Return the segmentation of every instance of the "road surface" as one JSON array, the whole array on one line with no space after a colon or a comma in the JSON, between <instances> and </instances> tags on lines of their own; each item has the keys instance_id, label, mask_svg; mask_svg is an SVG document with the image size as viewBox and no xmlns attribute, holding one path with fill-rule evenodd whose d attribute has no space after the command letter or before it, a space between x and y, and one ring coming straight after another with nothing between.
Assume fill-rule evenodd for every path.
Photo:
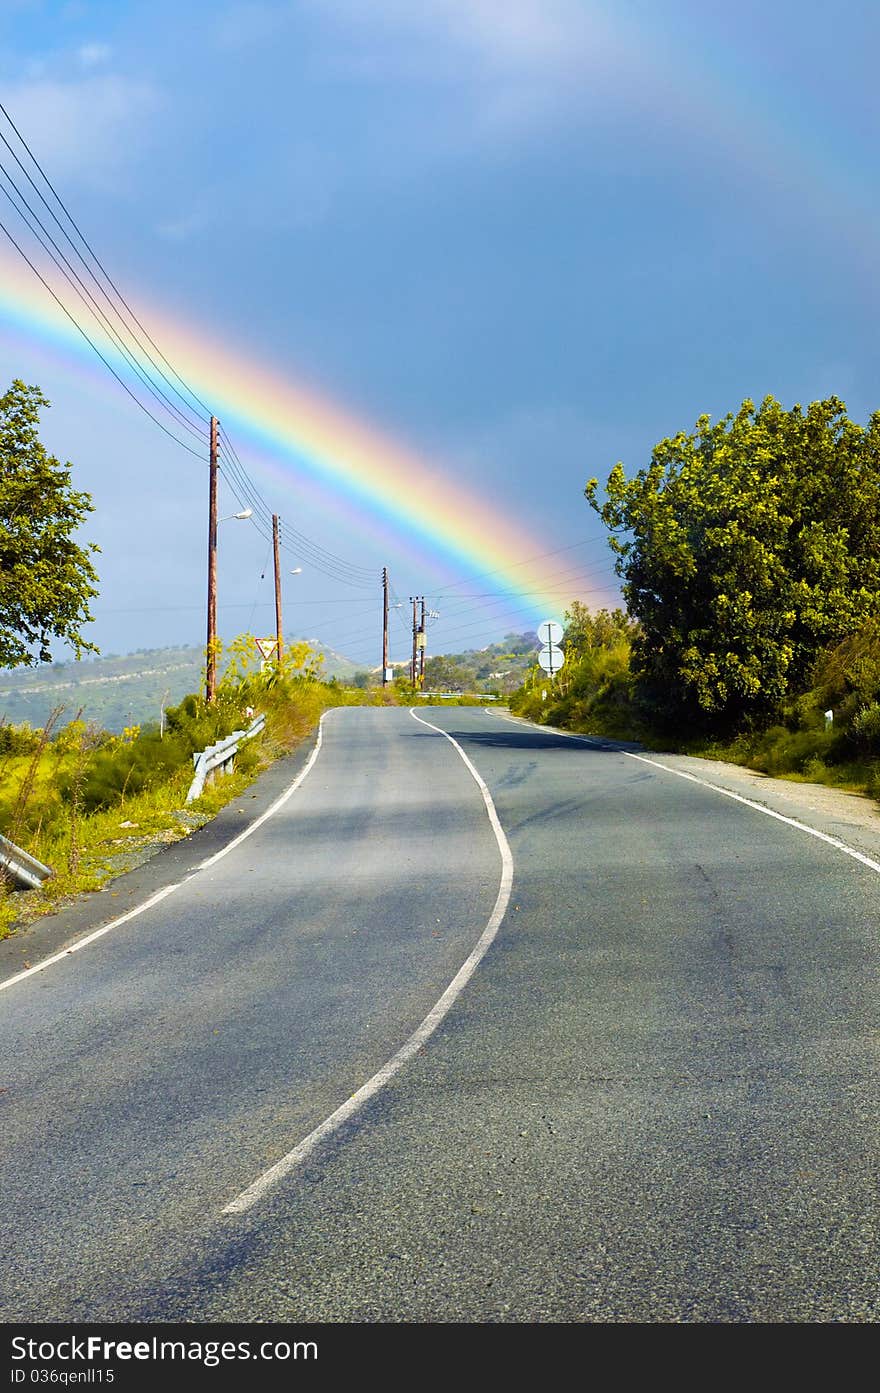
<instances>
[{"instance_id":1,"label":"road surface","mask_svg":"<svg viewBox=\"0 0 880 1393\"><path fill-rule=\"evenodd\" d=\"M171 894L76 952L0 991L0 1116L2 1120L0 1319L17 1320L695 1321L878 1319L878 1067L880 874L827 841L615 747L564 738L477 708L407 710L344 707L326 716L321 750L300 786L242 842L199 872L198 836L187 843ZM379 1073L372 1096L273 1180L271 1169ZM432 1034L413 1037L481 940L470 978L446 999ZM380 1071L409 1040L411 1055L386 1080ZM505 845L512 860L508 900L504 894Z\"/></svg>"}]
</instances>

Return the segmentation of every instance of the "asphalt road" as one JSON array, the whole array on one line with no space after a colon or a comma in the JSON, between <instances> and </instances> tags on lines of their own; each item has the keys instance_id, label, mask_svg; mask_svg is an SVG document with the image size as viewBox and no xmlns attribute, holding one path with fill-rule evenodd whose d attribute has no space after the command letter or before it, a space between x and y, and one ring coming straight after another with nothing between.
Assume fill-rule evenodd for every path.
<instances>
[{"instance_id":1,"label":"asphalt road","mask_svg":"<svg viewBox=\"0 0 880 1393\"><path fill-rule=\"evenodd\" d=\"M300 789L241 845L143 914L0 994L0 1118L2 1122L0 1318L10 1320L877 1320L878 1286L878 916L880 875L822 840L618 750L565 739L473 707L421 712L455 737L486 782L513 855L513 892L497 937L433 1036L366 1105L241 1214L223 1208L350 1097L418 1027L479 940L495 904L503 862L480 789L451 743L400 709L345 708L326 718L322 751Z\"/></svg>"}]
</instances>

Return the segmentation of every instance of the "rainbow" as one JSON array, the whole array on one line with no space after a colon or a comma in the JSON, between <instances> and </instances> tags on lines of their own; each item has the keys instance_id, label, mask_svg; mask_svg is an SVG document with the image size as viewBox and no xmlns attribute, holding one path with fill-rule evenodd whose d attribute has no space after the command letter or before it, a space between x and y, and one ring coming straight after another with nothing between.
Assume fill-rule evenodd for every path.
<instances>
[{"instance_id":1,"label":"rainbow","mask_svg":"<svg viewBox=\"0 0 880 1393\"><path fill-rule=\"evenodd\" d=\"M152 305L147 315L138 315L178 372L213 409L249 466L256 464L263 479L260 490L273 498L265 483L306 492L327 512L338 514L386 548L377 552L377 576L390 545L400 557L415 540L422 570L427 556L435 576L493 573L492 590L501 590L537 619L560 611L560 588L550 573L559 571L559 560L527 561L553 547L476 491L451 480L448 471L357 418L332 399L281 376L273 369L217 342L217 337ZM122 396L122 391L85 340L14 250L0 248L0 310L12 333L34 340ZM110 337L74 296L46 278L124 380L134 388L139 383ZM573 578L571 594L598 604L618 599L610 577L602 592Z\"/></svg>"}]
</instances>

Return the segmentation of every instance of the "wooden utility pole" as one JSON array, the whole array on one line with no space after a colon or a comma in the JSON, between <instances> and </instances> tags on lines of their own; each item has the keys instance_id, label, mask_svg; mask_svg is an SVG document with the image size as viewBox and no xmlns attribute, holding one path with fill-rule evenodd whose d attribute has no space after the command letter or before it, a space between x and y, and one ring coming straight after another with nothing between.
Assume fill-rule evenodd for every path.
<instances>
[{"instance_id":1,"label":"wooden utility pole","mask_svg":"<svg viewBox=\"0 0 880 1393\"><path fill-rule=\"evenodd\" d=\"M425 675L426 651L426 605L425 598L421 597L420 660L420 686L424 687Z\"/></svg>"},{"instance_id":2,"label":"wooden utility pole","mask_svg":"<svg viewBox=\"0 0 880 1393\"><path fill-rule=\"evenodd\" d=\"M415 687L417 676L418 647L417 644L418 634L417 605L418 601L417 597L410 597L412 605L412 654L410 668L410 678L412 686Z\"/></svg>"},{"instance_id":3,"label":"wooden utility pole","mask_svg":"<svg viewBox=\"0 0 880 1393\"><path fill-rule=\"evenodd\" d=\"M382 683L383 687L387 685L388 661L389 655L388 632L389 606L389 584L387 567L383 567L383 634L382 657Z\"/></svg>"},{"instance_id":4,"label":"wooden utility pole","mask_svg":"<svg viewBox=\"0 0 880 1393\"><path fill-rule=\"evenodd\" d=\"M274 571L276 626L276 665L280 671L283 655L283 638L281 582L279 552L280 519L278 515L272 514L273 537Z\"/></svg>"},{"instance_id":5,"label":"wooden utility pole","mask_svg":"<svg viewBox=\"0 0 880 1393\"><path fill-rule=\"evenodd\" d=\"M216 700L217 588L217 554L218 514L217 503L218 471L218 419L212 415L210 423L209 466L209 517L208 540L208 583L206 673L206 699L209 704Z\"/></svg>"}]
</instances>

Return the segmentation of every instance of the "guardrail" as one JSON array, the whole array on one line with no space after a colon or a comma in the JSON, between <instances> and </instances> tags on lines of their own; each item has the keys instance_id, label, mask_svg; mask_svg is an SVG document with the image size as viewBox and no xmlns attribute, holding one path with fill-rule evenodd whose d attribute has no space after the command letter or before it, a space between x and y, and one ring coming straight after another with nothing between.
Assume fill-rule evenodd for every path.
<instances>
[{"instance_id":1,"label":"guardrail","mask_svg":"<svg viewBox=\"0 0 880 1393\"><path fill-rule=\"evenodd\" d=\"M423 698L456 700L462 697L475 698L486 701L490 701L501 700L495 694L463 692L449 692L421 691L416 694Z\"/></svg>"},{"instance_id":2,"label":"guardrail","mask_svg":"<svg viewBox=\"0 0 880 1393\"><path fill-rule=\"evenodd\" d=\"M185 802L190 803L200 796L204 788L206 780L219 769L226 769L232 766L235 757L241 744L261 732L265 725L265 715L259 715L247 730L237 731L201 752L193 754L194 776Z\"/></svg>"},{"instance_id":3,"label":"guardrail","mask_svg":"<svg viewBox=\"0 0 880 1393\"><path fill-rule=\"evenodd\" d=\"M8 878L28 889L38 889L45 880L53 875L54 871L24 851L5 837L0 834L0 876Z\"/></svg>"}]
</instances>

